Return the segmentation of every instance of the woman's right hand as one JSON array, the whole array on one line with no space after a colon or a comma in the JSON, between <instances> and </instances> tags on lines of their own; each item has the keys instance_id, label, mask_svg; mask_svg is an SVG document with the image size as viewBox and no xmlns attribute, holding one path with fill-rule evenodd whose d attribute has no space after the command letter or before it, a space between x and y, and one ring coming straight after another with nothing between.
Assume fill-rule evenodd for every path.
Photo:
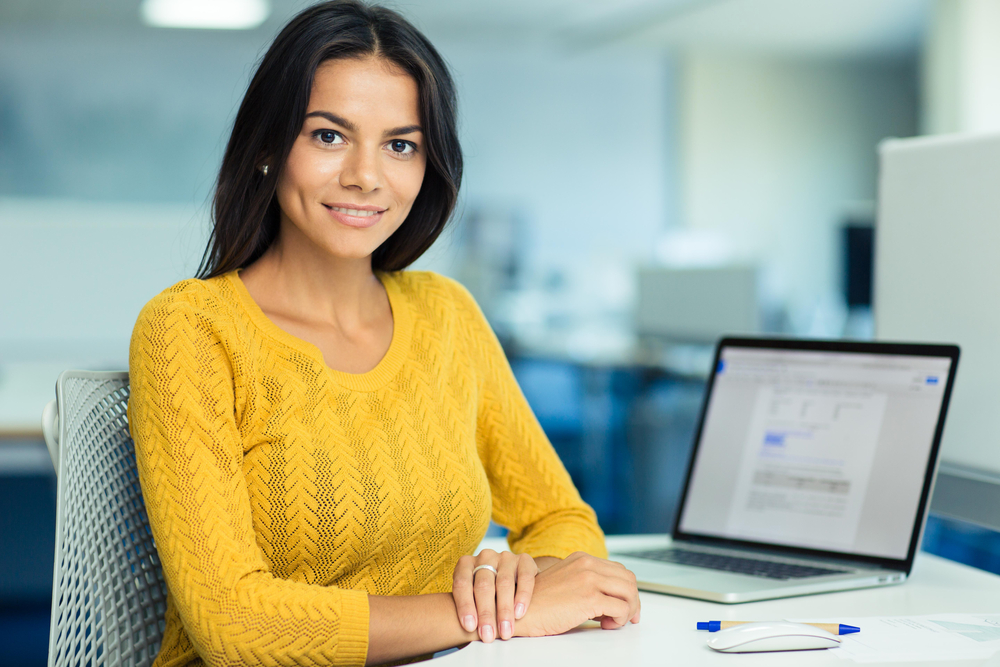
<instances>
[{"instance_id":1,"label":"woman's right hand","mask_svg":"<svg viewBox=\"0 0 1000 667\"><path fill-rule=\"evenodd\" d=\"M525 616L516 622L514 636L541 636L562 634L588 620L599 620L603 629L619 628L629 622L638 623L640 618L640 604L635 575L619 563L597 558L581 552L577 552L541 571L535 578L531 604Z\"/></svg>"}]
</instances>

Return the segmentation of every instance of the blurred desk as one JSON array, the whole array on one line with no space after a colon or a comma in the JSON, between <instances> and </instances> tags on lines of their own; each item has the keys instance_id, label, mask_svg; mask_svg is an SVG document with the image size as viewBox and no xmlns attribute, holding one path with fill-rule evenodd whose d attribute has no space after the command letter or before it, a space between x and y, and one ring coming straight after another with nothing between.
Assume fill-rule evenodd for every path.
<instances>
[{"instance_id":1,"label":"blurred desk","mask_svg":"<svg viewBox=\"0 0 1000 667\"><path fill-rule=\"evenodd\" d=\"M580 336L563 336L552 334L522 339L516 338L505 341L505 348L510 358L541 359L576 364L584 367L598 369L630 368L650 371L678 378L702 381L706 380L712 367L715 350L715 344L680 343L649 337L644 337L633 340L623 336L618 339L608 335L608 340L602 343L600 335L588 336L585 329Z\"/></svg>"},{"instance_id":2,"label":"blurred desk","mask_svg":"<svg viewBox=\"0 0 1000 667\"><path fill-rule=\"evenodd\" d=\"M55 382L61 372L73 365L64 361L49 362L10 362L0 365L0 447L7 440L42 439L41 414L46 403L55 398Z\"/></svg>"},{"instance_id":3,"label":"blurred desk","mask_svg":"<svg viewBox=\"0 0 1000 667\"><path fill-rule=\"evenodd\" d=\"M736 605L726 605L642 592L642 622L614 631L579 629L557 637L500 641L488 645L476 642L435 662L443 667L509 665L524 667L635 665L779 665L854 665L827 651L727 655L714 652L705 645L709 634L695 630L696 621L825 617L913 615L958 612L997 612L1000 607L1000 577L924 553L919 554L910 580L902 585ZM655 548L670 543L666 536L619 536L607 538L609 549ZM892 663L926 667L954 667L955 663L921 662L917 663ZM998 664L993 661L973 660L956 663L968 667ZM504 549L503 542L493 539L482 545Z\"/></svg>"}]
</instances>

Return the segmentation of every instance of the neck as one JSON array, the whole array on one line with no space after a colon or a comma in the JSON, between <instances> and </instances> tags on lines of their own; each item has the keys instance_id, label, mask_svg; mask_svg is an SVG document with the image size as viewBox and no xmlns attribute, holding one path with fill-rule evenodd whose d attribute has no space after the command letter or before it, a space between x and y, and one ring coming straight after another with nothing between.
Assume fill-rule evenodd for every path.
<instances>
[{"instance_id":1,"label":"neck","mask_svg":"<svg viewBox=\"0 0 1000 667\"><path fill-rule=\"evenodd\" d=\"M385 290L371 268L371 257L357 258L336 257L313 243L290 224L283 224L279 236L273 245L259 260L242 272L241 277L264 312L306 322L320 322L333 325L343 330L355 329L378 317L380 306L387 304Z\"/></svg>"}]
</instances>

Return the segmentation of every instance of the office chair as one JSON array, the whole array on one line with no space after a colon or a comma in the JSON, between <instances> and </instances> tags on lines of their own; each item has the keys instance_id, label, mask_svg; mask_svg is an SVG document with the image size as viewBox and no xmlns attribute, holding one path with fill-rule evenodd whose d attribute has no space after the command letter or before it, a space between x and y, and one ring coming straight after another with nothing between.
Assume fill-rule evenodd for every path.
<instances>
[{"instance_id":1,"label":"office chair","mask_svg":"<svg viewBox=\"0 0 1000 667\"><path fill-rule=\"evenodd\" d=\"M58 476L56 544L48 667L110 667L122 665L149 666L157 654L163 633L167 591L150 529L137 474L134 447L128 428L126 410L130 390L127 372L66 371L58 377L55 399L43 411L43 433Z\"/></svg>"}]
</instances>

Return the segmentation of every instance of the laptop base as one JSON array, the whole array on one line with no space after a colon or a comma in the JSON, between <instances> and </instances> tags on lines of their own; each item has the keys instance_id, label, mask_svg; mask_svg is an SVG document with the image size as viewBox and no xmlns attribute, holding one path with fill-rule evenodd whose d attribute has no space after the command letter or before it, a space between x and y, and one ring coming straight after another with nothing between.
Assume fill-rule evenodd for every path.
<instances>
[{"instance_id":1,"label":"laptop base","mask_svg":"<svg viewBox=\"0 0 1000 667\"><path fill-rule=\"evenodd\" d=\"M734 604L898 584L906 581L906 573L884 569L856 570L849 573L791 580L777 580L681 565L670 564L619 554L612 554L611 559L620 562L637 576L637 587L641 590L726 604Z\"/></svg>"}]
</instances>

